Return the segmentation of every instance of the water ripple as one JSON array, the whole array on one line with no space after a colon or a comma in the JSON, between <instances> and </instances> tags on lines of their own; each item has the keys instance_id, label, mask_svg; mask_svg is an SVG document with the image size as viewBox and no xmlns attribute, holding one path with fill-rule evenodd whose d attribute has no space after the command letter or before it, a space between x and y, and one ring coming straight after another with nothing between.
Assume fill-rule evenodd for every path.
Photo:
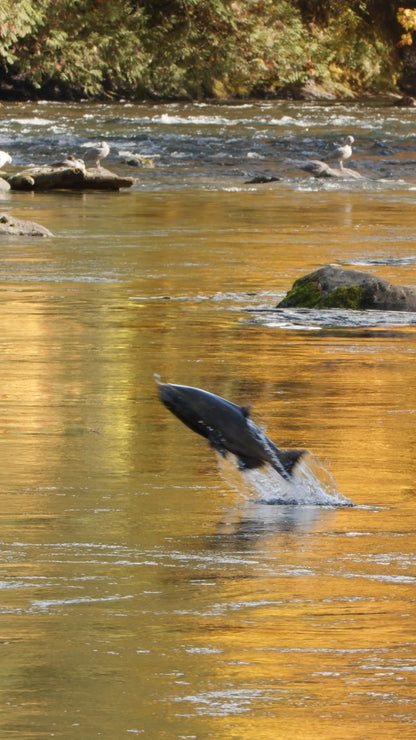
<instances>
[{"instance_id":1,"label":"water ripple","mask_svg":"<svg viewBox=\"0 0 416 740\"><path fill-rule=\"evenodd\" d=\"M276 308L274 309L245 309L251 311L253 315L249 322L273 328L290 329L318 330L330 328L335 329L342 329L349 328L354 329L373 328L403 327L416 325L416 312L383 311L371 310L365 311L341 309L310 309L302 308L296 309Z\"/></svg>"}]
</instances>

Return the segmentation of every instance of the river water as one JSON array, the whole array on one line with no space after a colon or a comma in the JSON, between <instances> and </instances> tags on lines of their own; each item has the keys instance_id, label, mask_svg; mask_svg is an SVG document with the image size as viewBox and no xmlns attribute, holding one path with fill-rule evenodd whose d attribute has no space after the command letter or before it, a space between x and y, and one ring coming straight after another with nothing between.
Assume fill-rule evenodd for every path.
<instances>
[{"instance_id":1,"label":"river water","mask_svg":"<svg viewBox=\"0 0 416 740\"><path fill-rule=\"evenodd\" d=\"M10 170L54 161L104 137L111 146L108 169L138 178L133 188L115 193L2 193L1 212L42 223L55 234L50 239L3 238L0 255L0 522L0 737L20 740L122 738L273 740L372 740L416 737L415 372L416 330L415 315L273 310L297 277L328 263L365 270L397 283L416 287L415 217L416 163L415 110L377 103L330 104L264 102L236 105L2 104L0 146L14 156ZM155 372L163 381L198 386L252 408L252 417L278 446L309 449L296 501L282 503L278 480L268 472L241 474L232 460L219 461L206 442L175 419L157 399ZM359 181L317 181L300 169L302 160L319 157L351 132L356 138L351 166L366 177ZM120 150L147 156L155 166L133 169L121 161ZM246 184L259 173L280 178L267 184Z\"/></svg>"}]
</instances>

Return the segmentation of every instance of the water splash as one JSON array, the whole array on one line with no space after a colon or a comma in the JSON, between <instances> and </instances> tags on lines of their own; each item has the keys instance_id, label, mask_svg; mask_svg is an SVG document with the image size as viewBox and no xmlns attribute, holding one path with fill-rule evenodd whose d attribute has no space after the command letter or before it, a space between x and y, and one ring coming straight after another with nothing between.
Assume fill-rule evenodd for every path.
<instances>
[{"instance_id":1,"label":"water splash","mask_svg":"<svg viewBox=\"0 0 416 740\"><path fill-rule=\"evenodd\" d=\"M307 505L333 507L346 506L353 506L352 501L338 492L335 482L329 472L323 467L312 453L309 452L300 459L294 468L291 480L286 480L268 464L264 465L260 468L248 470L241 470L238 465L236 457L230 454L225 459L217 452L217 459L221 475L232 488L247 499L267 504L278 505Z\"/></svg>"}]
</instances>

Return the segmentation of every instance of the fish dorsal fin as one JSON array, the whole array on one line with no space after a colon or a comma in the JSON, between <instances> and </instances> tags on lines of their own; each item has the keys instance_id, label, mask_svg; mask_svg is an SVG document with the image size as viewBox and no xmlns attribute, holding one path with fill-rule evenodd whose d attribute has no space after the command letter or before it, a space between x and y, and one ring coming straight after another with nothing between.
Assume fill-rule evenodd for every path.
<instances>
[{"instance_id":1,"label":"fish dorsal fin","mask_svg":"<svg viewBox=\"0 0 416 740\"><path fill-rule=\"evenodd\" d=\"M251 406L240 406L241 411L243 415L245 418L249 418L251 410Z\"/></svg>"}]
</instances>

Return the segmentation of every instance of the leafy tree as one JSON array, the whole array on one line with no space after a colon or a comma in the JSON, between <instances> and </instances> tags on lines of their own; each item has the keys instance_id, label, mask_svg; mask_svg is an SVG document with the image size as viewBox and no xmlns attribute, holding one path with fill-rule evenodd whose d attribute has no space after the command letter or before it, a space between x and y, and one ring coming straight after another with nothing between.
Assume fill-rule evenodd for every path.
<instances>
[{"instance_id":1,"label":"leafy tree","mask_svg":"<svg viewBox=\"0 0 416 740\"><path fill-rule=\"evenodd\" d=\"M312 75L317 82L365 90L377 85L392 83L398 64L393 42L400 40L394 0L349 0L245 0L35 0L3 0L0 4L0 80L16 85L17 80L24 81L30 90L39 89L41 95L84 96L123 95L133 97L201 97L209 95L241 95L277 93L286 86L304 82Z\"/></svg>"},{"instance_id":2,"label":"leafy tree","mask_svg":"<svg viewBox=\"0 0 416 740\"><path fill-rule=\"evenodd\" d=\"M37 87L54 83L63 87L72 85L85 95L99 94L104 89L123 85L128 88L139 80L145 61L140 40L144 30L143 15L141 9L135 9L120 0L43 0L38 0L36 13L31 13L31 3L27 0L6 1L19 7L12 11L19 20L13 35L6 25L7 35L3 35L0 25L0 41L7 45L7 53L0 51L4 67L12 73L17 71L25 76Z\"/></svg>"},{"instance_id":3,"label":"leafy tree","mask_svg":"<svg viewBox=\"0 0 416 740\"><path fill-rule=\"evenodd\" d=\"M0 58L3 68L16 62L19 60L21 52L25 50L20 47L21 41L31 34L35 34L38 26L42 21L45 2L40 1L35 9L31 0L2 0L0 7Z\"/></svg>"}]
</instances>

